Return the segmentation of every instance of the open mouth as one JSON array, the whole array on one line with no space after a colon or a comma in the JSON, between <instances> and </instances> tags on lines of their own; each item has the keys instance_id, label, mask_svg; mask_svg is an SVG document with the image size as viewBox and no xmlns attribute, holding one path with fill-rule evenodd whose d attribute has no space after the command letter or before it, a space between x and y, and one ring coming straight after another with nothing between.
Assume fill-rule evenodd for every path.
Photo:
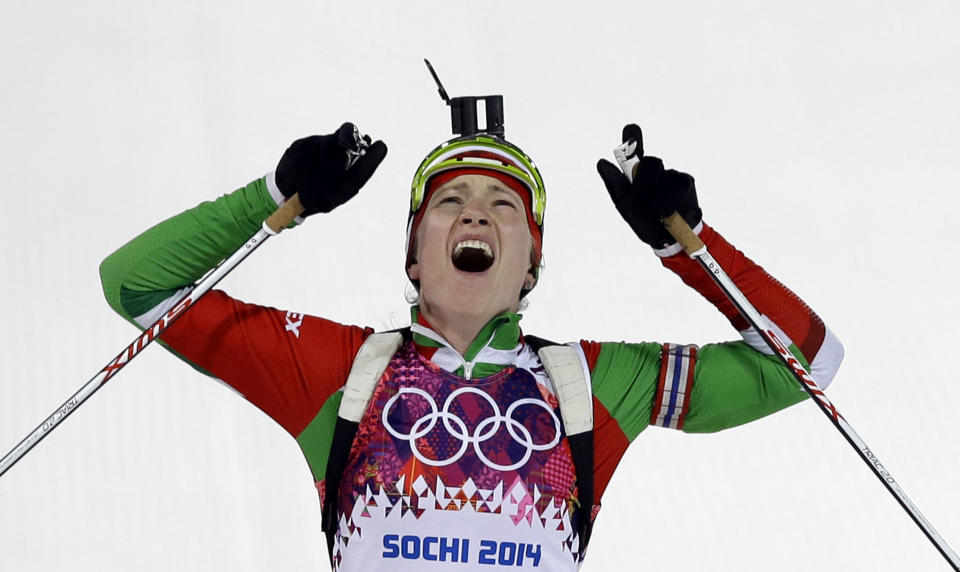
<instances>
[{"instance_id":1,"label":"open mouth","mask_svg":"<svg viewBox=\"0 0 960 572\"><path fill-rule=\"evenodd\" d=\"M471 240L464 240L457 243L454 249L452 257L452 262L457 269L467 272L482 272L488 269L492 264L494 260L494 256L490 245L485 242L480 240L473 239Z\"/></svg>"}]
</instances>

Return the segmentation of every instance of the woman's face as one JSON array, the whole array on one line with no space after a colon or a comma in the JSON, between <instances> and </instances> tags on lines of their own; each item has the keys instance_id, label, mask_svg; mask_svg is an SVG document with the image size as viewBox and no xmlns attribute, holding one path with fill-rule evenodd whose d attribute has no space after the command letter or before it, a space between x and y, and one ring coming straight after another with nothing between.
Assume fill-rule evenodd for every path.
<instances>
[{"instance_id":1,"label":"woman's face","mask_svg":"<svg viewBox=\"0 0 960 572\"><path fill-rule=\"evenodd\" d=\"M450 180L431 194L415 236L415 262L408 270L409 277L420 280L420 303L434 313L448 312L467 313L488 319L504 311L517 309L521 288L526 280L532 284L531 263L532 239L528 225L524 203L518 194L496 178L475 174L466 174Z\"/></svg>"}]
</instances>

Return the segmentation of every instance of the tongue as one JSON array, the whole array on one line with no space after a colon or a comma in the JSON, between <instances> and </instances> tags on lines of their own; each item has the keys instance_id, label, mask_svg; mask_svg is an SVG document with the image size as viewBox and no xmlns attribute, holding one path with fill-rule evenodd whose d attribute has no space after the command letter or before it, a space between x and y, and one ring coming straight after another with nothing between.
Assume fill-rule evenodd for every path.
<instances>
[{"instance_id":1,"label":"tongue","mask_svg":"<svg viewBox=\"0 0 960 572\"><path fill-rule=\"evenodd\" d=\"M472 272L482 272L488 269L493 263L493 257L488 256L482 249L467 247L461 249L454 255L452 260L455 267L461 271Z\"/></svg>"}]
</instances>

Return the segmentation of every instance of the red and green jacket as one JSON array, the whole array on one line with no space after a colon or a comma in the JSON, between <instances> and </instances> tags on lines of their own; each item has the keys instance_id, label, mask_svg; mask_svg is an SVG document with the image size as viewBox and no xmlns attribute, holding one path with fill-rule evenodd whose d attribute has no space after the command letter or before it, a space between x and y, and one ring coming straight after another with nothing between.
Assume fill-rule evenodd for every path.
<instances>
[{"instance_id":1,"label":"red and green jacket","mask_svg":"<svg viewBox=\"0 0 960 572\"><path fill-rule=\"evenodd\" d=\"M558 412L552 390L535 353L524 344L519 314L506 313L491 320L461 356L412 307L413 340L400 349L382 378L363 423L340 492L322 491L328 455L342 390L358 350L372 329L240 301L215 289L202 298L160 337L161 344L200 371L229 385L282 426L299 443L321 494L340 494L341 523L334 565L343 570L425 570L451 562L486 569L495 564L513 569L575 569L576 538L571 534L575 485L570 476L569 450L550 411ZM649 342L573 342L591 376L594 411L594 516L608 483L628 445L651 424L693 433L717 431L752 421L805 399L805 393L697 264L675 247L656 252L665 266L717 307L741 335L740 341L702 345ZM216 200L200 204L149 229L106 258L100 268L105 297L113 309L142 329L167 312L182 292L243 243L283 199L269 175ZM800 299L703 222L694 230L756 308L767 317L823 388L831 381L843 356L842 346L817 315ZM553 532L518 533L518 528ZM509 515L514 528L502 524Z\"/></svg>"}]
</instances>

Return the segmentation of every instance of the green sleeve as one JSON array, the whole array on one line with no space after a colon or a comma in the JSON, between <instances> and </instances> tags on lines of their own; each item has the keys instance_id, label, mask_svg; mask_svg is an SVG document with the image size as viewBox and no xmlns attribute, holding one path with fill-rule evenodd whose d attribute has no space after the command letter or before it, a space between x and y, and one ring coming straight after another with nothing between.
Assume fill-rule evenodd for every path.
<instances>
[{"instance_id":1,"label":"green sleeve","mask_svg":"<svg viewBox=\"0 0 960 572\"><path fill-rule=\"evenodd\" d=\"M206 202L161 222L133 239L108 256L100 265L100 274L105 297L112 308L125 318L131 321L167 300L179 289L191 285L217 264L231 254L259 229L263 220L278 207L267 188L265 178L261 178L231 193L212 201Z\"/></svg>"},{"instance_id":2,"label":"green sleeve","mask_svg":"<svg viewBox=\"0 0 960 572\"><path fill-rule=\"evenodd\" d=\"M774 356L758 352L742 341L703 345L698 353L694 373L694 381L689 411L682 431L693 433L713 432L750 422L802 401L808 396L787 368ZM791 351L806 368L810 367L797 347L791 346Z\"/></svg>"},{"instance_id":3,"label":"green sleeve","mask_svg":"<svg viewBox=\"0 0 960 572\"><path fill-rule=\"evenodd\" d=\"M787 368L774 356L758 352L742 341L705 345L697 351L694 363L693 383L687 412L681 427L683 431L691 433L713 432L750 422L780 410L805 399L806 394ZM611 343L587 344L588 355L593 354L595 359L589 358L594 396L617 425L627 441L632 441L650 424L654 407L658 407L663 345L656 343ZM795 346L791 350L806 367L807 363Z\"/></svg>"}]
</instances>

